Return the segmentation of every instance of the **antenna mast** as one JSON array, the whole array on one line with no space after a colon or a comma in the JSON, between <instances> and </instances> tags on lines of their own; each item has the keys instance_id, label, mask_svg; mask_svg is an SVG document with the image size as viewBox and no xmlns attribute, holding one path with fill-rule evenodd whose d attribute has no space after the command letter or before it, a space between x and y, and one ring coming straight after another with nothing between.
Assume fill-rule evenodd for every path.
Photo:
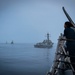
<instances>
[{"instance_id":1,"label":"antenna mast","mask_svg":"<svg viewBox=\"0 0 75 75\"><path fill-rule=\"evenodd\" d=\"M69 15L66 11L64 7L62 7L63 10L67 18L73 25L75 28L75 24Z\"/></svg>"}]
</instances>

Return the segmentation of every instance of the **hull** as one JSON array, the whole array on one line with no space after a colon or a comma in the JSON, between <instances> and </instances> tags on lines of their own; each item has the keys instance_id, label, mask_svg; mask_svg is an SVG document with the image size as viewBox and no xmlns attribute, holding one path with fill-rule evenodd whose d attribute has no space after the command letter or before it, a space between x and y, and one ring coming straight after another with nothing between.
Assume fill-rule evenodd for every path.
<instances>
[{"instance_id":1,"label":"hull","mask_svg":"<svg viewBox=\"0 0 75 75\"><path fill-rule=\"evenodd\" d=\"M34 45L34 47L39 48L50 48L54 45Z\"/></svg>"}]
</instances>

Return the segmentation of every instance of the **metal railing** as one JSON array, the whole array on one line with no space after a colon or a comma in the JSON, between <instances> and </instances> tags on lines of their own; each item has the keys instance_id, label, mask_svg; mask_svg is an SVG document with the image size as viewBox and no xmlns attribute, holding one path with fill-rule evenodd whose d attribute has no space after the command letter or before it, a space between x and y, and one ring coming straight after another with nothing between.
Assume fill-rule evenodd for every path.
<instances>
[{"instance_id":1,"label":"metal railing","mask_svg":"<svg viewBox=\"0 0 75 75\"><path fill-rule=\"evenodd\" d=\"M56 51L54 61L52 66L50 70L47 74L47 75L62 75L63 71L67 69L71 69L73 72L74 70L71 64L69 54L70 53L66 52L64 47L65 45L65 39L62 34L59 36L59 37ZM66 66L67 64L68 68ZM65 64L66 64L66 65L65 66ZM61 73L61 71L62 71L62 72ZM58 73L59 73L60 74L58 74Z\"/></svg>"}]
</instances>

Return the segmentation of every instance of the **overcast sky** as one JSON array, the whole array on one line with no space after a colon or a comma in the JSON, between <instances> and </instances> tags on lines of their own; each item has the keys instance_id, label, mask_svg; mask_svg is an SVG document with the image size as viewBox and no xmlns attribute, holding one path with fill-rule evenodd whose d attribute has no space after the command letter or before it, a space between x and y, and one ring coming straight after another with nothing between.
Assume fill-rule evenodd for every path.
<instances>
[{"instance_id":1,"label":"overcast sky","mask_svg":"<svg viewBox=\"0 0 75 75\"><path fill-rule=\"evenodd\" d=\"M65 21L69 21L68 20L65 15L62 9L63 5L64 6L66 10L73 20L75 23L75 9L74 11L75 5L75 1L73 0L0 0L0 43L5 43L7 41L9 44L12 40L16 43L35 43L43 41L45 38L46 40L46 34L49 33L50 33L50 39L55 43L57 43L58 40L57 40L61 32L62 34L64 29L64 27L63 29L64 23Z\"/></svg>"}]
</instances>

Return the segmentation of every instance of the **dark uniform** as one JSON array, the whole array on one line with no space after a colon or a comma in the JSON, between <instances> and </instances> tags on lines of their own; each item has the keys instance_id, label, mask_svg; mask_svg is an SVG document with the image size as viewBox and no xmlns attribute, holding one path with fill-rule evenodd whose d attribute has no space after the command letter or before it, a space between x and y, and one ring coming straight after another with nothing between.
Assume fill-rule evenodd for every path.
<instances>
[{"instance_id":1,"label":"dark uniform","mask_svg":"<svg viewBox=\"0 0 75 75\"><path fill-rule=\"evenodd\" d=\"M65 38L66 36L67 42L66 40L67 51L69 51L69 55L71 56L75 56L75 33L74 29L70 28L72 27L67 27L66 29L65 27L64 34ZM75 63L75 57L70 57L71 63ZM75 70L75 64L72 64L74 68Z\"/></svg>"}]
</instances>

